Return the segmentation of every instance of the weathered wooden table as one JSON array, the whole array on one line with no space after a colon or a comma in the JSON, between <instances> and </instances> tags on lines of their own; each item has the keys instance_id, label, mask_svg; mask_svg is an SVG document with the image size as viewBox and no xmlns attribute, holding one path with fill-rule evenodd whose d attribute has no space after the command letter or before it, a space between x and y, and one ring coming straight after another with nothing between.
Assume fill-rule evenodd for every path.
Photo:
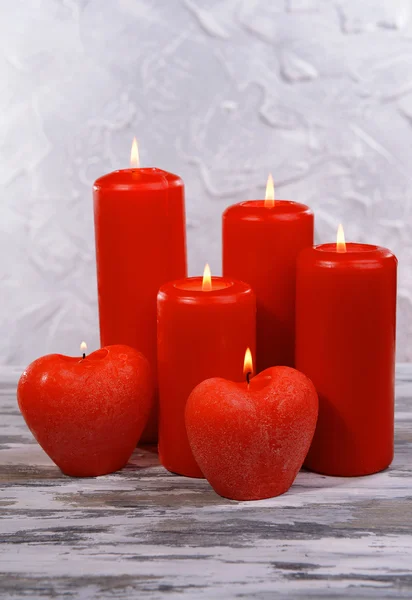
<instances>
[{"instance_id":1,"label":"weathered wooden table","mask_svg":"<svg viewBox=\"0 0 412 600\"><path fill-rule=\"evenodd\" d=\"M252 598L267 600L274 598L412 598L412 366L399 366L397 382L396 457L391 468L385 472L364 478L332 478L301 472L289 493L277 498L249 503L228 501L217 496L205 481L174 476L160 467L155 454L138 449L128 467L120 473L93 479L73 479L63 476L33 440L20 415L15 398L15 386L20 369L0 370L0 598L134 599L185 598L189 599Z\"/></svg>"}]
</instances>

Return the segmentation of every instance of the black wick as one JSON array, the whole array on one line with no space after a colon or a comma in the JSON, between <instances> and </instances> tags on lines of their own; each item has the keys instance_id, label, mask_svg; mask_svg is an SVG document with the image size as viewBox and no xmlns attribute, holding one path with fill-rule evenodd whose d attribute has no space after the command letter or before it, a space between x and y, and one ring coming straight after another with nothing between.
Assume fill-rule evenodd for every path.
<instances>
[{"instance_id":1,"label":"black wick","mask_svg":"<svg viewBox=\"0 0 412 600\"><path fill-rule=\"evenodd\" d=\"M86 354L84 353L83 352L82 358L85 359L86 358Z\"/></svg>"},{"instance_id":2,"label":"black wick","mask_svg":"<svg viewBox=\"0 0 412 600\"><path fill-rule=\"evenodd\" d=\"M247 372L246 375L246 380L248 385L249 385L251 376L252 374L252 372Z\"/></svg>"}]
</instances>

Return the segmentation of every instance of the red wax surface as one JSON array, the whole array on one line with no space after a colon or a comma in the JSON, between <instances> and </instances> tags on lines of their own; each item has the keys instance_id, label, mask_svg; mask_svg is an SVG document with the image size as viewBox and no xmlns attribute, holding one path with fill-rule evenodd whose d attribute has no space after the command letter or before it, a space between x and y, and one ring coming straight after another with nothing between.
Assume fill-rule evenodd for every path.
<instances>
[{"instance_id":1,"label":"red wax surface","mask_svg":"<svg viewBox=\"0 0 412 600\"><path fill-rule=\"evenodd\" d=\"M94 185L94 204L101 345L116 344L127 344L142 352L148 359L155 374L156 368L156 297L160 286L168 281L186 276L185 218L184 213L184 188L182 180L177 176L155 168L118 170L97 180ZM140 442L154 443L157 439L157 410L156 405Z\"/></svg>"},{"instance_id":2,"label":"red wax surface","mask_svg":"<svg viewBox=\"0 0 412 600\"><path fill-rule=\"evenodd\" d=\"M192 477L202 477L202 473L194 459L188 443L184 419L184 413L187 399L195 386L205 379L215 376L227 377L235 381L243 381L243 364L246 347L250 348L253 356L255 351L256 311L255 297L249 286L241 282L216 277L212 278L212 291L201 291L202 278L198 277L168 283L161 288L158 297L158 372L160 405L159 454L161 462L169 471Z\"/></svg>"},{"instance_id":3,"label":"red wax surface","mask_svg":"<svg viewBox=\"0 0 412 600\"><path fill-rule=\"evenodd\" d=\"M312 380L319 394L319 417L316 432L305 465L311 470L328 475L345 476L364 475L380 471L391 463L393 456L396 289L397 260L389 250L373 246L349 243L346 253L337 253L335 243L304 250L298 259L297 276L297 308L296 366Z\"/></svg>"},{"instance_id":4,"label":"red wax surface","mask_svg":"<svg viewBox=\"0 0 412 600\"><path fill-rule=\"evenodd\" d=\"M284 200L276 200L274 206L270 208L264 206L264 201L255 200L240 203L228 208L223 215L223 275L244 281L251 285L256 295L257 303L257 372L275 365L294 366L295 324L295 293L296 259L301 249L313 245L314 216L306 205Z\"/></svg>"},{"instance_id":5,"label":"red wax surface","mask_svg":"<svg viewBox=\"0 0 412 600\"><path fill-rule=\"evenodd\" d=\"M153 380L148 362L144 356L132 348L120 344L103 348L83 358L54 354L45 356L32 362L20 378L17 391L19 407L28 426L38 443L65 474L80 477L104 475L121 469L128 461L140 437L150 412L153 399Z\"/></svg>"},{"instance_id":6,"label":"red wax surface","mask_svg":"<svg viewBox=\"0 0 412 600\"><path fill-rule=\"evenodd\" d=\"M302 465L314 434L318 409L318 401L316 391L311 381L301 373L288 367L274 367L266 370L250 380L249 388L246 383L236 383L218 377L202 382L192 391L186 406L186 425L191 448L202 471L216 492L222 496L237 500L256 500L276 496L288 491Z\"/></svg>"}]
</instances>

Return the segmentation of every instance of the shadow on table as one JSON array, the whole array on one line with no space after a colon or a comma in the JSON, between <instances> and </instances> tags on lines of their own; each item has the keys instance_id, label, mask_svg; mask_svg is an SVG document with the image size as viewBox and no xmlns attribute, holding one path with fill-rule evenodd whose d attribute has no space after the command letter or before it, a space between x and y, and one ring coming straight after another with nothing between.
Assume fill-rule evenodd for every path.
<instances>
[{"instance_id":1,"label":"shadow on table","mask_svg":"<svg viewBox=\"0 0 412 600\"><path fill-rule=\"evenodd\" d=\"M130 458L128 463L124 469L129 470L127 471L146 469L155 467L160 466L160 464L156 445L143 445L137 447Z\"/></svg>"}]
</instances>

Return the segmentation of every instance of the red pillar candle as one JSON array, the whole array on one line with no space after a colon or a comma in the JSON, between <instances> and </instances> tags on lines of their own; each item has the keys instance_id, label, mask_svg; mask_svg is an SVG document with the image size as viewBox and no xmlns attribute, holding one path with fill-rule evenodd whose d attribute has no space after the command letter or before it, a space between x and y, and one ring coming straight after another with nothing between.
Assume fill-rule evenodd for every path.
<instances>
[{"instance_id":1,"label":"red pillar candle","mask_svg":"<svg viewBox=\"0 0 412 600\"><path fill-rule=\"evenodd\" d=\"M328 475L343 476L367 475L384 469L391 463L393 456L395 330L396 306L396 281L397 259L389 250L371 245L350 243L345 244L343 238L336 244L327 244L304 250L299 257L297 267L296 366L312 380L319 394L319 416L315 435L305 463L309 469Z\"/></svg>"},{"instance_id":2,"label":"red pillar candle","mask_svg":"<svg viewBox=\"0 0 412 600\"><path fill-rule=\"evenodd\" d=\"M148 359L154 372L156 372L156 299L159 288L164 282L186 276L185 218L184 213L184 186L180 177L155 168L137 168L139 162L132 156L136 167L111 173L100 178L94 183L94 206L101 345L126 344L142 352ZM157 409L156 404L141 440L143 442L157 442Z\"/></svg>"},{"instance_id":3,"label":"red pillar candle","mask_svg":"<svg viewBox=\"0 0 412 600\"><path fill-rule=\"evenodd\" d=\"M273 181L269 178L265 200L255 200L243 202L229 207L223 215L223 275L245 281L251 285L256 295L257 303L257 372L276 365L294 366L295 324L295 291L296 257L302 249L313 244L314 217L308 206L294 202L283 200L273 200Z\"/></svg>"},{"instance_id":4,"label":"red pillar candle","mask_svg":"<svg viewBox=\"0 0 412 600\"><path fill-rule=\"evenodd\" d=\"M184 415L187 400L194 387L202 381L211 377L223 377L236 381L243 381L242 367L245 350L248 346L255 352L256 316L255 295L247 284L226 278L215 277L209 280L195 277L168 283L160 289L158 297L158 368L160 411L159 436L159 453L161 462L168 470L185 476L203 477L190 449L185 426Z\"/></svg>"}]
</instances>

